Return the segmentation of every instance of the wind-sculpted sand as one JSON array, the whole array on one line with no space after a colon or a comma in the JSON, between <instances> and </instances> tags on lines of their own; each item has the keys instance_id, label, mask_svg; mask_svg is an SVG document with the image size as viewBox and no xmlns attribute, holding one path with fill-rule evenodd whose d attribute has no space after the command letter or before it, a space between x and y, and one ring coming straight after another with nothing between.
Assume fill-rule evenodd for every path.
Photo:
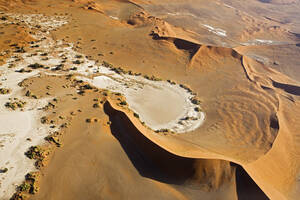
<instances>
[{"instance_id":1,"label":"wind-sculpted sand","mask_svg":"<svg viewBox=\"0 0 300 200\"><path fill-rule=\"evenodd\" d=\"M200 0L195 5L190 1L159 2L131 1L46 1L0 1L1 15L0 28L7 39L0 38L1 45L0 126L0 178L0 199L7 199L15 193L13 199L198 199L297 199L299 192L298 176L300 168L298 147L299 113L299 85L296 68L298 60L291 52L298 52L298 38L295 32L297 25L279 22L273 19L275 15L290 17L279 12L275 5L285 6L291 11L298 6L292 2L253 2L263 8L275 8L267 12L270 17L262 16L249 5L248 13L237 1L212 1L205 4ZM281 49L288 49L285 54L281 54ZM231 24L236 19L236 26Z\"/></svg>"},{"instance_id":2,"label":"wind-sculpted sand","mask_svg":"<svg viewBox=\"0 0 300 200\"><path fill-rule=\"evenodd\" d=\"M168 130L180 133L194 129L201 125L204 119L204 115L197 104L191 102L195 98L190 89L169 82L147 80L145 77L130 75L121 75L102 65L97 65L95 61L90 60L85 56L71 49L73 44L64 44L63 41L53 41L49 36L49 31L66 23L66 18L62 17L53 18L42 15L22 15L8 14L14 21L18 22L22 21L32 28L39 26L39 30L31 37L39 42L32 42L34 49L26 52L12 54L12 59L8 59L6 64L2 66L2 82L1 86L5 88L19 88L18 91L14 91L10 94L1 96L1 104L5 105L6 101L12 100L23 99L22 94L22 88L17 84L27 79L36 76L40 73L51 75L61 76L69 74L80 74L88 76L95 74L104 73L117 80L115 81L107 77L106 81L99 81L100 76L95 77L95 86L115 92L122 92L128 99L129 106L141 116L141 120L145 120L147 125L155 131ZM28 160L23 154L30 145L41 144L41 140L48 135L48 128L41 128L40 120L38 116L42 116L42 111L34 113L34 109L38 110L45 106L50 98L43 98L40 100L31 100L34 107L25 112L22 107L20 112L8 111L3 105L1 116L2 121L1 128L3 140L1 144L4 149L2 152L3 162L1 166L9 169L9 173L5 174L2 180L2 193L7 194L1 198L7 198L12 195L15 187L20 184L25 174L33 170L33 163ZM164 113L173 108L173 106L179 106L176 110L158 118L159 112ZM138 98L146 97L150 97L150 101L144 108L145 102ZM70 69L61 69L68 64ZM16 122L20 122L19 127L14 125ZM159 100L152 103L151 98ZM22 163L25 161L28 163L26 166ZM12 172L16 175L12 179ZM86 78L81 78L87 81L90 81ZM38 130L39 137L36 136ZM69 60L73 58L77 60ZM53 71L61 71L56 73Z\"/></svg>"}]
</instances>

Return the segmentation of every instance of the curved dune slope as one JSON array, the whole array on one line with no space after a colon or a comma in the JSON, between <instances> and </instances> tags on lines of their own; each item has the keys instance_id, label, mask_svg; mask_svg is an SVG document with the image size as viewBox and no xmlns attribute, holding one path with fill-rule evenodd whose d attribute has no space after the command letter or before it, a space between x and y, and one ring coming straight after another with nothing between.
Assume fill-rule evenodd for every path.
<instances>
[{"instance_id":1,"label":"curved dune slope","mask_svg":"<svg viewBox=\"0 0 300 200\"><path fill-rule=\"evenodd\" d=\"M156 132L143 124L128 107L118 105L122 97L108 91L103 91L99 88L88 86L70 76L71 72L63 70L57 72L61 76L45 74L25 80L22 87L41 98L51 96L57 100L50 101L55 105L45 113L47 123L57 126L66 123L62 128L61 145L55 149L48 166L42 169L40 191L29 198L33 199L159 199L241 199L249 197L248 192L253 190L253 198L266 199L260 189L271 199L297 199L299 195L300 153L299 145L300 115L300 86L295 65L299 60L289 54L273 57L271 62L264 62L264 58L270 56L270 52L281 53L276 48L298 49L298 39L289 34L289 25L284 25L280 28L270 28L273 22L247 15L241 10L236 11L240 17L231 34L210 25L206 26L206 37L202 36L202 29L188 29L189 25L181 26L173 19L154 17L150 13L161 4L157 2L131 1L104 1L65 0L58 3L53 0L23 2L27 7L14 7L13 11L9 5L23 5L16 1L0 1L0 5L13 12L28 12L27 6L47 15L63 15L67 12L70 17L68 24L53 30L49 36L55 40L75 44L68 50L84 56L94 66L78 69L78 73L92 79L93 75L88 73L100 62L110 63L132 73L136 72L186 85L195 93L206 116L205 122L197 129L179 134L168 132ZM274 39L283 39L277 46L263 46L265 55L259 53L260 45L273 45L266 39L269 31ZM220 9L234 9L224 1L211 1L204 10L213 5L224 6ZM179 0L170 7L184 4ZM188 0L184 5L190 3L187 10L191 10L192 4ZM251 184L246 190L245 182ZM246 173L256 182L251 182ZM10 47L3 45L3 50ZM286 62L288 67L284 68Z\"/></svg>"}]
</instances>

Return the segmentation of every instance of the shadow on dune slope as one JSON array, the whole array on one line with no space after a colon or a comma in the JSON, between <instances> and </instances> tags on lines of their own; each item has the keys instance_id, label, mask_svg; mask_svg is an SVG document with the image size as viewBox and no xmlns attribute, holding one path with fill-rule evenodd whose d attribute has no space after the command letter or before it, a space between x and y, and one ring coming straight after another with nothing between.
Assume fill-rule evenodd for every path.
<instances>
[{"instance_id":1,"label":"shadow on dune slope","mask_svg":"<svg viewBox=\"0 0 300 200\"><path fill-rule=\"evenodd\" d=\"M138 130L130 121L124 113L113 109L107 101L104 105L104 112L108 115L111 122L111 129L112 133L120 143L127 154L132 163L136 168L142 176L146 177L170 184L182 184L194 174L195 172L193 165L195 164L195 159L184 158L171 154L149 140L142 134Z\"/></svg>"},{"instance_id":2,"label":"shadow on dune slope","mask_svg":"<svg viewBox=\"0 0 300 200\"><path fill-rule=\"evenodd\" d=\"M274 87L281 89L282 89L286 92L294 95L300 96L300 87L293 85L280 83L275 81L272 82L272 83Z\"/></svg>"},{"instance_id":3,"label":"shadow on dune slope","mask_svg":"<svg viewBox=\"0 0 300 200\"><path fill-rule=\"evenodd\" d=\"M236 177L236 183L238 199L247 200L253 197L258 200L263 200L268 199L258 186L254 182L246 172L239 165L232 164L228 161L218 160L200 159L186 158L174 155L163 149L149 140L135 127L124 113L116 110L107 102L104 105L104 112L108 115L111 122L111 130L113 135L119 141L132 163L142 176L169 184L180 185L191 188L207 191L213 191L227 184L235 184L235 181L230 181ZM248 198L250 192L252 197Z\"/></svg>"},{"instance_id":4,"label":"shadow on dune slope","mask_svg":"<svg viewBox=\"0 0 300 200\"><path fill-rule=\"evenodd\" d=\"M236 166L236 178L237 188L236 188L239 200L267 200L269 199L264 193L251 178L247 173L241 166L234 164L232 165Z\"/></svg>"},{"instance_id":5,"label":"shadow on dune slope","mask_svg":"<svg viewBox=\"0 0 300 200\"><path fill-rule=\"evenodd\" d=\"M151 38L154 40L164 40L173 43L177 49L181 50L186 51L189 53L189 59L191 60L195 54L196 54L199 49L201 45L191 42L190 41L178 38L168 37L163 37L159 36L157 33L152 33L149 35L153 37Z\"/></svg>"}]
</instances>

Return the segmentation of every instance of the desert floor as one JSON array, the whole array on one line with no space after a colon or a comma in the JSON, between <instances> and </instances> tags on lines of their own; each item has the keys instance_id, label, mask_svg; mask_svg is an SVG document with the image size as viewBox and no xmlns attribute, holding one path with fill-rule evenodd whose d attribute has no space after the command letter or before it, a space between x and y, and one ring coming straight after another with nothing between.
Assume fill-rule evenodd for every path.
<instances>
[{"instance_id":1,"label":"desert floor","mask_svg":"<svg viewBox=\"0 0 300 200\"><path fill-rule=\"evenodd\" d=\"M258 199L298 199L299 194L300 154L299 144L300 132L300 75L300 28L298 11L300 7L299 0L248 1L243 3L235 0L215 0L211 1L197 0L148 1L140 0L0 0L0 199L66 200L71 199L199 199L207 200Z\"/></svg>"}]
</instances>

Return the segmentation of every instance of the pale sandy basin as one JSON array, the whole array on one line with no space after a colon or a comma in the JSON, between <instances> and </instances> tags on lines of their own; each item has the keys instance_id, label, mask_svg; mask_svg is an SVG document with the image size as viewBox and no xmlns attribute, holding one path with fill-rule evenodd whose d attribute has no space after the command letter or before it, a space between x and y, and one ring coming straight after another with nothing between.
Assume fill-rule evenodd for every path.
<instances>
[{"instance_id":1,"label":"pale sandy basin","mask_svg":"<svg viewBox=\"0 0 300 200\"><path fill-rule=\"evenodd\" d=\"M142 113L144 120L148 122L151 127L158 127L171 121L175 119L182 114L182 109L185 103L184 98L179 94L174 91L163 88L155 88L148 86L146 86L138 91L131 91L127 99L133 109L137 111L137 113Z\"/></svg>"},{"instance_id":2,"label":"pale sandy basin","mask_svg":"<svg viewBox=\"0 0 300 200\"><path fill-rule=\"evenodd\" d=\"M184 89L177 85L173 85L165 81L151 81L139 76L123 75L115 74L111 71L106 69L102 71L103 67L99 70L104 74L91 79L80 77L79 78L88 82L97 87L115 92L119 92L125 96L130 109L137 113L142 121L153 130L168 129L177 133L185 133L196 129L204 122L205 116L204 112L199 112L195 111L196 105L192 104L191 101L192 95Z\"/></svg>"}]
</instances>

